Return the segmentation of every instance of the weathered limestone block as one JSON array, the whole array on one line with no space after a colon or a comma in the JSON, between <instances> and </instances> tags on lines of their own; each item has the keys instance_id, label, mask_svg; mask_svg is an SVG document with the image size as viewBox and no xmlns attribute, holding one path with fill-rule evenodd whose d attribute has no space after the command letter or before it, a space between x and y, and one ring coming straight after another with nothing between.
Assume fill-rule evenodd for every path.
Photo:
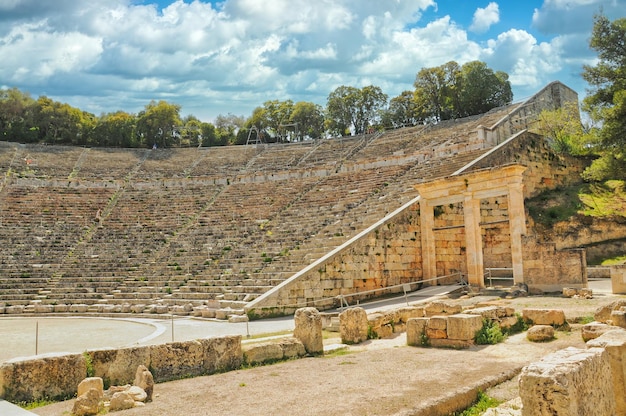
<instances>
[{"instance_id":1,"label":"weathered limestone block","mask_svg":"<svg viewBox=\"0 0 626 416\"><path fill-rule=\"evenodd\" d=\"M204 318L215 318L216 316L216 309L212 308L206 308L202 310L202 312L201 316Z\"/></svg>"},{"instance_id":2,"label":"weathered limestone block","mask_svg":"<svg viewBox=\"0 0 626 416\"><path fill-rule=\"evenodd\" d=\"M615 398L616 406L616 415L626 415L626 396L624 393L624 388L626 385L626 331L620 328L606 332L597 338L588 342L587 346L591 348L597 347L605 349L608 352L611 369L613 389L612 390Z\"/></svg>"},{"instance_id":3,"label":"weathered limestone block","mask_svg":"<svg viewBox=\"0 0 626 416\"><path fill-rule=\"evenodd\" d=\"M95 388L91 388L79 395L73 405L72 414L76 416L92 416L96 415L103 409L102 396L102 392L100 392Z\"/></svg>"},{"instance_id":4,"label":"weathered limestone block","mask_svg":"<svg viewBox=\"0 0 626 416\"><path fill-rule=\"evenodd\" d=\"M231 323L237 323L248 322L249 320L248 316L244 314L242 315L236 314L232 314L228 316L228 322Z\"/></svg>"},{"instance_id":5,"label":"weathered limestone block","mask_svg":"<svg viewBox=\"0 0 626 416\"><path fill-rule=\"evenodd\" d=\"M95 389L99 394L102 399L104 389L104 385L102 377L89 377L84 379L78 384L77 391L77 395L80 396L87 392L87 391L91 389Z\"/></svg>"},{"instance_id":6,"label":"weathered limestone block","mask_svg":"<svg viewBox=\"0 0 626 416\"><path fill-rule=\"evenodd\" d=\"M117 392L111 397L109 409L111 411L117 411L130 409L135 406L135 401L132 396L125 391L121 392Z\"/></svg>"},{"instance_id":7,"label":"weathered limestone block","mask_svg":"<svg viewBox=\"0 0 626 416\"><path fill-rule=\"evenodd\" d=\"M204 352L202 344L196 340L170 343L150 346L150 367L156 382L164 381L185 376L200 375L204 373Z\"/></svg>"},{"instance_id":8,"label":"weathered limestone block","mask_svg":"<svg viewBox=\"0 0 626 416\"><path fill-rule=\"evenodd\" d=\"M339 315L340 325L340 335L343 343L350 344L357 344L366 340L368 336L368 321L367 314L363 308L359 307L355 307L351 308L348 308Z\"/></svg>"},{"instance_id":9,"label":"weathered limestone block","mask_svg":"<svg viewBox=\"0 0 626 416\"><path fill-rule=\"evenodd\" d=\"M71 304L69 308L69 312L74 313L85 313L88 311L88 307L90 307L86 304Z\"/></svg>"},{"instance_id":10,"label":"weathered limestone block","mask_svg":"<svg viewBox=\"0 0 626 416\"><path fill-rule=\"evenodd\" d=\"M589 299L593 298L593 293L592 289L588 288L563 288L563 292L562 292L564 297L574 298L580 298Z\"/></svg>"},{"instance_id":11,"label":"weathered limestone block","mask_svg":"<svg viewBox=\"0 0 626 416\"><path fill-rule=\"evenodd\" d=\"M522 315L523 319L527 322L531 322L535 325L551 325L557 327L563 327L567 324L564 312L564 310L552 309L526 308L522 310Z\"/></svg>"},{"instance_id":12,"label":"weathered limestone block","mask_svg":"<svg viewBox=\"0 0 626 416\"><path fill-rule=\"evenodd\" d=\"M155 309L155 313L160 314L164 314L168 313L169 309L168 305L164 304L157 304Z\"/></svg>"},{"instance_id":13,"label":"weathered limestone block","mask_svg":"<svg viewBox=\"0 0 626 416\"><path fill-rule=\"evenodd\" d=\"M54 310L54 306L50 304L43 304L39 303L39 304L34 305L34 312L37 313L52 313Z\"/></svg>"},{"instance_id":14,"label":"weathered limestone block","mask_svg":"<svg viewBox=\"0 0 626 416\"><path fill-rule=\"evenodd\" d=\"M275 362L283 359L283 350L278 343L268 342L266 343L257 343L245 346L243 349L244 359L246 363L252 365Z\"/></svg>"},{"instance_id":15,"label":"weathered limestone block","mask_svg":"<svg viewBox=\"0 0 626 416\"><path fill-rule=\"evenodd\" d=\"M448 315L460 313L462 312L462 306L448 303L441 301L434 301L429 303L425 307L425 315L428 317L438 315Z\"/></svg>"},{"instance_id":16,"label":"weathered limestone block","mask_svg":"<svg viewBox=\"0 0 626 416\"><path fill-rule=\"evenodd\" d=\"M295 326L294 331L294 337L302 342L307 353L312 355L323 354L322 318L318 310L312 307L297 309L294 317L294 322Z\"/></svg>"},{"instance_id":17,"label":"weathered limestone block","mask_svg":"<svg viewBox=\"0 0 626 416\"><path fill-rule=\"evenodd\" d=\"M620 299L598 308L595 312L594 317L595 321L605 323L611 319L611 314L613 310L619 310L621 307L626 306L626 299Z\"/></svg>"},{"instance_id":18,"label":"weathered limestone block","mask_svg":"<svg viewBox=\"0 0 626 416\"><path fill-rule=\"evenodd\" d=\"M22 305L11 305L13 306L9 306L5 307L5 313L8 314L20 314L24 313L25 307Z\"/></svg>"},{"instance_id":19,"label":"weathered limestone block","mask_svg":"<svg viewBox=\"0 0 626 416\"><path fill-rule=\"evenodd\" d=\"M426 329L428 325L429 318L421 317L423 318L412 318L407 321L406 331L407 345L412 346L422 346L425 340L426 334Z\"/></svg>"},{"instance_id":20,"label":"weathered limestone block","mask_svg":"<svg viewBox=\"0 0 626 416\"><path fill-rule=\"evenodd\" d=\"M464 311L464 313L468 314L479 315L483 318L493 320L497 320L499 316L499 307L495 306L487 306L483 307L475 308Z\"/></svg>"},{"instance_id":21,"label":"weathered limestone block","mask_svg":"<svg viewBox=\"0 0 626 416\"><path fill-rule=\"evenodd\" d=\"M498 323L500 328L503 329L508 329L516 325L518 320L516 316L506 316L502 318L501 317Z\"/></svg>"},{"instance_id":22,"label":"weathered limestone block","mask_svg":"<svg viewBox=\"0 0 626 416\"><path fill-rule=\"evenodd\" d=\"M9 401L23 401L27 402L45 398L74 395L78 385L85 377L87 370L85 359L81 354L71 354L67 355L39 357L37 358L9 360L0 366L0 396Z\"/></svg>"},{"instance_id":23,"label":"weathered limestone block","mask_svg":"<svg viewBox=\"0 0 626 416\"><path fill-rule=\"evenodd\" d=\"M367 315L368 321L368 325L374 330L382 326L389 321L387 321L387 316L381 312L375 312Z\"/></svg>"},{"instance_id":24,"label":"weathered limestone block","mask_svg":"<svg viewBox=\"0 0 626 416\"><path fill-rule=\"evenodd\" d=\"M307 352L303 343L299 340L295 338L286 338L277 342L283 351L283 358L286 359L296 358L306 356Z\"/></svg>"},{"instance_id":25,"label":"weathered limestone block","mask_svg":"<svg viewBox=\"0 0 626 416\"><path fill-rule=\"evenodd\" d=\"M65 313L69 311L69 306L66 304L58 304L54 305L54 312L57 313Z\"/></svg>"},{"instance_id":26,"label":"weathered limestone block","mask_svg":"<svg viewBox=\"0 0 626 416\"><path fill-rule=\"evenodd\" d=\"M398 318L400 322L407 323L409 319L414 318L420 318L425 316L425 308L420 306L407 306L400 308L397 312Z\"/></svg>"},{"instance_id":27,"label":"weathered limestone block","mask_svg":"<svg viewBox=\"0 0 626 416\"><path fill-rule=\"evenodd\" d=\"M613 310L611 313L611 317L610 321L613 326L621 327L622 328L626 328L626 312L622 310Z\"/></svg>"},{"instance_id":28,"label":"weathered limestone block","mask_svg":"<svg viewBox=\"0 0 626 416\"><path fill-rule=\"evenodd\" d=\"M566 297L570 298L575 296L576 294L577 296L577 289L575 288L563 288L563 289L562 293L564 297Z\"/></svg>"},{"instance_id":29,"label":"weathered limestone block","mask_svg":"<svg viewBox=\"0 0 626 416\"><path fill-rule=\"evenodd\" d=\"M143 402L147 401L148 396L144 389L138 386L132 385L134 386L129 387L126 391L133 399L136 402Z\"/></svg>"},{"instance_id":30,"label":"weathered limestone block","mask_svg":"<svg viewBox=\"0 0 626 416\"><path fill-rule=\"evenodd\" d=\"M519 378L519 391L523 405L522 416L565 416L575 415L596 416L615 415L616 405L612 390L611 371L608 354L604 349L594 348L586 350L570 347L551 354L523 368Z\"/></svg>"},{"instance_id":31,"label":"weathered limestone block","mask_svg":"<svg viewBox=\"0 0 626 416\"><path fill-rule=\"evenodd\" d=\"M143 313L146 308L146 305L142 304L135 304L131 306L131 312L136 314L140 314Z\"/></svg>"},{"instance_id":32,"label":"weathered limestone block","mask_svg":"<svg viewBox=\"0 0 626 416\"><path fill-rule=\"evenodd\" d=\"M225 320L227 319L228 315L232 313L232 309L228 308L221 308L215 310L215 317L216 319Z\"/></svg>"},{"instance_id":33,"label":"weathered limestone block","mask_svg":"<svg viewBox=\"0 0 626 416\"><path fill-rule=\"evenodd\" d=\"M433 339L447 339L447 327L448 321L446 316L432 316L429 320L428 325L426 329L426 334L428 338Z\"/></svg>"},{"instance_id":34,"label":"weathered limestone block","mask_svg":"<svg viewBox=\"0 0 626 416\"><path fill-rule=\"evenodd\" d=\"M132 305L133 304L128 303L124 303L123 305L122 303L121 311L119 312L123 313L127 313L125 314L131 313Z\"/></svg>"},{"instance_id":35,"label":"weathered limestone block","mask_svg":"<svg viewBox=\"0 0 626 416\"><path fill-rule=\"evenodd\" d=\"M588 341L599 337L603 334L609 331L615 330L616 327L609 325L605 323L597 322L596 321L586 324L581 327L581 333L583 341L587 342Z\"/></svg>"},{"instance_id":36,"label":"weathered limestone block","mask_svg":"<svg viewBox=\"0 0 626 416\"><path fill-rule=\"evenodd\" d=\"M143 347L133 347L118 349L105 349L88 351L87 354L90 356L95 375L102 378L107 381L107 385L122 385L132 382L136 374L136 369L141 365L148 365L150 362L150 347L145 346Z\"/></svg>"},{"instance_id":37,"label":"weathered limestone block","mask_svg":"<svg viewBox=\"0 0 626 416\"><path fill-rule=\"evenodd\" d=\"M527 334L527 340L534 342L543 342L548 341L554 339L554 335L555 331L553 327L549 325L535 325L528 329Z\"/></svg>"},{"instance_id":38,"label":"weathered limestone block","mask_svg":"<svg viewBox=\"0 0 626 416\"><path fill-rule=\"evenodd\" d=\"M449 339L470 341L474 339L476 332L482 328L482 317L478 315L464 314L458 314L454 315L450 315L447 320L447 338Z\"/></svg>"},{"instance_id":39,"label":"weathered limestone block","mask_svg":"<svg viewBox=\"0 0 626 416\"><path fill-rule=\"evenodd\" d=\"M203 349L204 361L203 365L205 374L212 374L216 372L222 372L236 369L240 367L243 359L243 355L241 347L241 335L233 335L227 336L206 338L198 340L202 345Z\"/></svg>"},{"instance_id":40,"label":"weathered limestone block","mask_svg":"<svg viewBox=\"0 0 626 416\"><path fill-rule=\"evenodd\" d=\"M141 388L146 393L146 397L145 401L152 401L152 397L154 389L154 381L153 376L149 369L143 365L138 365L133 385Z\"/></svg>"}]
</instances>

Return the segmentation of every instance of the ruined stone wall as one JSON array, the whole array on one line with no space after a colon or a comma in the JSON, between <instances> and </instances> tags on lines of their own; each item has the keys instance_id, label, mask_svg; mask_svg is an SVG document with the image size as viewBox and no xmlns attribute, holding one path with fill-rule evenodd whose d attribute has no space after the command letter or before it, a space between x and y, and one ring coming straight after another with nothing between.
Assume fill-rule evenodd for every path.
<instances>
[{"instance_id":1,"label":"ruined stone wall","mask_svg":"<svg viewBox=\"0 0 626 416\"><path fill-rule=\"evenodd\" d=\"M529 198L549 189L553 189L582 182L580 175L587 164L587 160L554 153L546 140L535 134L526 132L509 141L502 143L499 147L471 166L470 170L481 169L513 163L517 163L528 167L524 173L524 198Z\"/></svg>"},{"instance_id":2,"label":"ruined stone wall","mask_svg":"<svg viewBox=\"0 0 626 416\"><path fill-rule=\"evenodd\" d=\"M558 251L554 244L544 243L538 243L533 237L523 237L523 266L524 282L532 289L538 289L545 292L552 292L561 291L563 287L583 288L587 286L586 260L585 251L581 249L564 250Z\"/></svg>"},{"instance_id":3,"label":"ruined stone wall","mask_svg":"<svg viewBox=\"0 0 626 416\"><path fill-rule=\"evenodd\" d=\"M483 245L483 261L486 268L512 268L511 240L508 211L508 199L504 196L481 200L481 229Z\"/></svg>"},{"instance_id":4,"label":"ruined stone wall","mask_svg":"<svg viewBox=\"0 0 626 416\"><path fill-rule=\"evenodd\" d=\"M14 402L56 398L65 398L73 396L76 392L78 384L87 376L101 377L107 385L121 385L133 382L138 365L144 365L150 369L157 383L177 378L203 375L240 368L242 360L241 336L225 336L197 340L131 348L87 351L83 354L40 356L30 359L17 359L4 362L0 367L0 397Z\"/></svg>"},{"instance_id":5,"label":"ruined stone wall","mask_svg":"<svg viewBox=\"0 0 626 416\"><path fill-rule=\"evenodd\" d=\"M502 143L514 134L525 129L531 129L536 121L539 114L544 110L553 110L564 105L568 102L578 103L578 94L573 90L561 83L557 81L549 84L540 91L530 98L522 103L499 121L493 126L484 126L479 131L479 137L483 138L489 143L494 146Z\"/></svg>"},{"instance_id":6,"label":"ruined stone wall","mask_svg":"<svg viewBox=\"0 0 626 416\"><path fill-rule=\"evenodd\" d=\"M435 211L434 228L437 276L450 276L450 277L440 280L438 284L450 284L458 282L458 273L467 273L466 260L466 250L464 220L463 204L452 204L436 207Z\"/></svg>"},{"instance_id":7,"label":"ruined stone wall","mask_svg":"<svg viewBox=\"0 0 626 416\"><path fill-rule=\"evenodd\" d=\"M313 306L321 310L339 306L338 296L347 295L398 285L413 283L412 290L422 278L422 266L419 223L419 204L413 204L390 220L379 224L346 248L329 254L278 286L273 292L269 292L250 303L246 310L251 318L276 315L293 314L299 307ZM367 294L346 297L346 301L353 305L358 300L378 296L384 292L372 292ZM403 287L398 287L390 292L403 292Z\"/></svg>"}]
</instances>

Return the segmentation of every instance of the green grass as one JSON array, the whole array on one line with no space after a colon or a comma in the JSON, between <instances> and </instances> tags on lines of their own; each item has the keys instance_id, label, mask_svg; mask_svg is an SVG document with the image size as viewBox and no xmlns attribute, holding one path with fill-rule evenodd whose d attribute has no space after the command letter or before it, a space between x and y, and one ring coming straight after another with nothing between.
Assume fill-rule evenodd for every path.
<instances>
[{"instance_id":1,"label":"green grass","mask_svg":"<svg viewBox=\"0 0 626 416\"><path fill-rule=\"evenodd\" d=\"M564 221L578 214L583 208L583 204L578 194L586 192L589 185L578 185L573 187L560 188L550 191L545 192L535 197L530 199L525 203L528 209L530 215L536 223L549 227L560 221Z\"/></svg>"},{"instance_id":2,"label":"green grass","mask_svg":"<svg viewBox=\"0 0 626 416\"><path fill-rule=\"evenodd\" d=\"M594 184L590 186L588 192L580 192L579 197L583 204L582 214L594 217L608 217L617 216L626 217L626 186L625 181L615 180L610 180L600 184Z\"/></svg>"},{"instance_id":3,"label":"green grass","mask_svg":"<svg viewBox=\"0 0 626 416\"><path fill-rule=\"evenodd\" d=\"M493 398L486 395L482 392L479 392L477 401L469 408L461 412L455 412L450 416L480 416L484 412L490 408L494 408L501 404L501 401Z\"/></svg>"},{"instance_id":4,"label":"green grass","mask_svg":"<svg viewBox=\"0 0 626 416\"><path fill-rule=\"evenodd\" d=\"M57 402L57 401L46 399L38 399L40 400L36 400L29 402L22 402L16 404L24 409L29 410L34 409L52 404Z\"/></svg>"},{"instance_id":5,"label":"green grass","mask_svg":"<svg viewBox=\"0 0 626 416\"><path fill-rule=\"evenodd\" d=\"M601 263L602 266L606 266L619 265L626 264L626 255L624 256L620 256L603 260Z\"/></svg>"},{"instance_id":6,"label":"green grass","mask_svg":"<svg viewBox=\"0 0 626 416\"><path fill-rule=\"evenodd\" d=\"M547 191L526 201L529 213L536 223L549 227L558 222L567 220L576 215L603 218L619 216L626 217L626 181L610 180L603 183L583 184Z\"/></svg>"}]
</instances>

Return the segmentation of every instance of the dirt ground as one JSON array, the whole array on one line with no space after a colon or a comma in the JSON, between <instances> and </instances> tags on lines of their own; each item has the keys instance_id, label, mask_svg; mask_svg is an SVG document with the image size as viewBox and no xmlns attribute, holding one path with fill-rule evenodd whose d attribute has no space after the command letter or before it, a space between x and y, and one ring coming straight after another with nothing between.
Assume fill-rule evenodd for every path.
<instances>
[{"instance_id":1,"label":"dirt ground","mask_svg":"<svg viewBox=\"0 0 626 416\"><path fill-rule=\"evenodd\" d=\"M299 359L276 364L208 376L156 384L154 401L145 406L115 413L121 416L152 415L241 415L245 414L266 415L343 415L427 415L448 414L463 395L472 389L484 390L494 385L487 393L502 400L512 399L517 396L516 374L522 367L554 351L570 346L584 347L580 332L580 325L573 324L571 332L557 332L556 340L546 343L531 343L521 334L509 337L504 343L490 346L478 346L465 350L407 347L405 334L400 334L391 339L373 340L321 357ZM523 308L534 307L563 309L569 321L591 316L599 306L607 304L616 298L609 294L596 294L593 299L570 299L559 297L530 297L504 301L520 312ZM31 410L36 414L43 416L69 415L73 405L71 400ZM457 302L471 303L486 299L474 298ZM338 339L328 338L326 344L337 343Z\"/></svg>"}]
</instances>

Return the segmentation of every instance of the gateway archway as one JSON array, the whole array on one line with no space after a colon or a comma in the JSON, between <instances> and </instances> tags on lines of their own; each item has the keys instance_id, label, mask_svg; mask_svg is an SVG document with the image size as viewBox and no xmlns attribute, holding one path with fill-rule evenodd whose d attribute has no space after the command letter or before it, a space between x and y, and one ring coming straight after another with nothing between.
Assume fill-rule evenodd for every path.
<instances>
[{"instance_id":1,"label":"gateway archway","mask_svg":"<svg viewBox=\"0 0 626 416\"><path fill-rule=\"evenodd\" d=\"M435 218L434 207L450 204L462 204L463 210L466 262L468 283L475 286L484 287L484 267L483 244L481 232L481 213L480 204L482 199L505 196L508 203L508 224L510 235L511 255L514 283L523 283L522 236L526 234L526 225L523 190L523 173L527 168L521 165L509 165L504 167L482 170L453 176L422 184L414 185L420 195L420 212L423 276L425 280L437 277L437 248L434 230Z\"/></svg>"}]
</instances>

